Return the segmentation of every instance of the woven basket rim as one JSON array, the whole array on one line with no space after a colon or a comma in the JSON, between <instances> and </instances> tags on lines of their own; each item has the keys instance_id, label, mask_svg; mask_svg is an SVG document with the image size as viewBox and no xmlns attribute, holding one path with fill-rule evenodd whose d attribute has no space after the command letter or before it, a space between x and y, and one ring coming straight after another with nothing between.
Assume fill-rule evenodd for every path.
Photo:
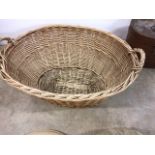
<instances>
[{"instance_id":1,"label":"woven basket rim","mask_svg":"<svg viewBox=\"0 0 155 155\"><path fill-rule=\"evenodd\" d=\"M131 70L131 72L126 80L121 83L121 84L107 90L105 90L93 93L85 94L62 94L54 93L42 90L25 85L14 79L5 71L5 69L4 68L3 73L7 78L4 78L2 77L5 81L16 88L21 90L31 95L37 96L37 97L46 99L50 99L68 101L77 101L101 99L104 97L107 97L115 95L125 90L137 77L137 74L135 77L132 81L129 80L133 74L134 71ZM85 26L68 25L58 24L57 24L55 25L41 26L41 27L30 31L21 35L20 35L16 38L15 39L15 44L8 44L8 45L5 49L5 51L7 51L12 47L15 45L17 45L18 41L27 36L30 34L34 33L37 31L38 31L49 28L67 28L84 29L96 32L105 34L114 39L117 41L128 50L132 61L133 63L132 54L134 51L128 43L119 37L115 35L110 32L104 31L99 29L87 27ZM122 85L126 85L126 86L120 89L120 88ZM125 83L126 81L127 79L129 83L127 84Z\"/></svg>"},{"instance_id":2,"label":"woven basket rim","mask_svg":"<svg viewBox=\"0 0 155 155\"><path fill-rule=\"evenodd\" d=\"M105 34L115 39L129 50L132 50L132 48L126 41L115 35L111 32L103 30L98 28L83 26L79 25L81 26L77 25L70 25L64 24L66 25L62 24L53 24L46 26L42 26L38 28L34 28L34 29L27 32L25 32L19 35L15 39L16 42L29 35L29 34L36 33L34 32L49 28L71 28L80 29L84 29L96 32Z\"/></svg>"}]
</instances>

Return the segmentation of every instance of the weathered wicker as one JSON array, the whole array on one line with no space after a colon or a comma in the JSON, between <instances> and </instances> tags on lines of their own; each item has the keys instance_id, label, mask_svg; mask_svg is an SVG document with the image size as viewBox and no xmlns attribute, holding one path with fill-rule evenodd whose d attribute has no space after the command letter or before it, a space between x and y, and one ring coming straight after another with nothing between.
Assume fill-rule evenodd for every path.
<instances>
[{"instance_id":1,"label":"weathered wicker","mask_svg":"<svg viewBox=\"0 0 155 155\"><path fill-rule=\"evenodd\" d=\"M27 134L30 135L66 135L66 134L60 131L56 130L55 130L49 129L51 130L43 131L37 131Z\"/></svg>"},{"instance_id":2,"label":"weathered wicker","mask_svg":"<svg viewBox=\"0 0 155 155\"><path fill-rule=\"evenodd\" d=\"M1 39L1 44L3 44L0 56L0 69L1 77L9 84L27 93L60 105L72 107L82 107L95 105L102 99L116 94L125 90L137 77L143 66L145 57L144 53L142 49L133 49L124 41L110 33L82 27L66 26L57 26L45 27L31 32L15 40L8 38ZM5 39L8 43L4 45L4 41Z\"/></svg>"}]
</instances>

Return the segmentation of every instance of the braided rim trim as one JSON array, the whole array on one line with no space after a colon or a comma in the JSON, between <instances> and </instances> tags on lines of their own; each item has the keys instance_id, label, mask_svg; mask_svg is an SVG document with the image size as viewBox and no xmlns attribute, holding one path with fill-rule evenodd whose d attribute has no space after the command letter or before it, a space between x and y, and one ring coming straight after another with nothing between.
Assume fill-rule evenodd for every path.
<instances>
[{"instance_id":1,"label":"braided rim trim","mask_svg":"<svg viewBox=\"0 0 155 155\"><path fill-rule=\"evenodd\" d=\"M76 95L68 94L57 94L44 91L27 86L24 85L14 80L5 72L3 66L1 70L1 75L3 79L4 80L10 85L31 95L37 96L37 97L49 100L50 99L66 101L79 101L86 100L99 99L106 97L108 97L119 93L123 91L136 79L138 75L137 72L133 71L131 73L126 81L120 85L114 88L108 90L95 93L89 94L80 94Z\"/></svg>"}]
</instances>

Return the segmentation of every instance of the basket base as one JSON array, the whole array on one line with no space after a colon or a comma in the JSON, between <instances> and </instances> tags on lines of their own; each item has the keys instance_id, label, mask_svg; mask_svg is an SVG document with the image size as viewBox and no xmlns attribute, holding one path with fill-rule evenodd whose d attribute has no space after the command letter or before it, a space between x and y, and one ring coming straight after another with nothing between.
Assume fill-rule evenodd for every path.
<instances>
[{"instance_id":1,"label":"basket base","mask_svg":"<svg viewBox=\"0 0 155 155\"><path fill-rule=\"evenodd\" d=\"M87 94L101 91L106 89L106 85L104 80L103 82L103 77L101 77L92 71L91 70L78 68L72 67L67 67L65 68L55 68L46 72L39 78L38 83L40 89L43 90L55 93L62 94Z\"/></svg>"},{"instance_id":2,"label":"basket base","mask_svg":"<svg viewBox=\"0 0 155 155\"><path fill-rule=\"evenodd\" d=\"M67 101L55 100L48 100L49 103L58 105L63 107L76 108L92 107L97 106L99 103L100 105L101 100L102 101L106 99L102 99L98 100L92 100L78 101L73 101L75 102L71 101Z\"/></svg>"}]
</instances>

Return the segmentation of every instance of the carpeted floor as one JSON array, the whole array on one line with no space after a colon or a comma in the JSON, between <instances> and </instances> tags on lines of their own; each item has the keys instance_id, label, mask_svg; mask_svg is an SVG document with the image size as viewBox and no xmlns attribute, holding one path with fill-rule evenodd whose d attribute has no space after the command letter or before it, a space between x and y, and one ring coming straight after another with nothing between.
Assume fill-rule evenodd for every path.
<instances>
[{"instance_id":1,"label":"carpeted floor","mask_svg":"<svg viewBox=\"0 0 155 155\"><path fill-rule=\"evenodd\" d=\"M59 106L50 104L40 99L30 96L15 89L9 86L4 82L0 79L0 134L27 134L36 131L46 130L50 129L54 129L59 130L67 134L104 134L106 130L120 129L118 128L124 129L124 128L137 130L144 134L155 134L155 69L144 69L140 76L133 85L129 87L126 91L115 96L109 98L98 106L93 108L76 109L60 107ZM105 133L111 134L111 132L107 132Z\"/></svg>"}]
</instances>

